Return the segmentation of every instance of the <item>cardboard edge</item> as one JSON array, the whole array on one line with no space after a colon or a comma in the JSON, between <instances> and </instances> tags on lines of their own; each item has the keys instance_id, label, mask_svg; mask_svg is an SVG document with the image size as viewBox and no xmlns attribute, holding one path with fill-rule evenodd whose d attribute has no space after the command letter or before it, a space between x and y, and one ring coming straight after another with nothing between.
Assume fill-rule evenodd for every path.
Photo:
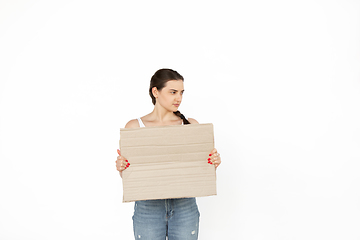
<instances>
[{"instance_id":1,"label":"cardboard edge","mask_svg":"<svg viewBox=\"0 0 360 240\"><path fill-rule=\"evenodd\" d=\"M194 124L178 125L174 125L158 126L152 126L146 127L147 129L152 128L161 128L182 127L192 127L200 125L210 125L214 126L213 125L212 123L202 123L200 124ZM140 129L142 127L136 127L134 128L120 128L120 131L127 131L136 129Z\"/></svg>"}]
</instances>

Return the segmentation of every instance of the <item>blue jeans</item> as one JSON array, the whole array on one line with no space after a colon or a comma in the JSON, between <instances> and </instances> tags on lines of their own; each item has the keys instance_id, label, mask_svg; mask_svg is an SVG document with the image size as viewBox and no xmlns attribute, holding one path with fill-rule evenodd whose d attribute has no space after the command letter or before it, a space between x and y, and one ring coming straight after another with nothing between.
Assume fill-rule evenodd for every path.
<instances>
[{"instance_id":1,"label":"blue jeans","mask_svg":"<svg viewBox=\"0 0 360 240\"><path fill-rule=\"evenodd\" d=\"M135 201L133 220L134 233L135 239L146 240L165 240L167 235L169 240L197 240L199 227L199 213L195 198L180 198L178 199L165 199L157 200Z\"/></svg>"}]
</instances>

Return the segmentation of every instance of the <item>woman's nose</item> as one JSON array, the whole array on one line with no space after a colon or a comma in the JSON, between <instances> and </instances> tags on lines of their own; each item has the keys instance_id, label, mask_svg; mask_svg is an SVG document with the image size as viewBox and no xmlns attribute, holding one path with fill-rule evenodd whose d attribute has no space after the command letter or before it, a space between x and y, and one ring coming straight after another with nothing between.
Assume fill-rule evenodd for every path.
<instances>
[{"instance_id":1,"label":"woman's nose","mask_svg":"<svg viewBox=\"0 0 360 240\"><path fill-rule=\"evenodd\" d=\"M181 94L177 94L176 99L177 101L181 101L182 99L182 95Z\"/></svg>"}]
</instances>

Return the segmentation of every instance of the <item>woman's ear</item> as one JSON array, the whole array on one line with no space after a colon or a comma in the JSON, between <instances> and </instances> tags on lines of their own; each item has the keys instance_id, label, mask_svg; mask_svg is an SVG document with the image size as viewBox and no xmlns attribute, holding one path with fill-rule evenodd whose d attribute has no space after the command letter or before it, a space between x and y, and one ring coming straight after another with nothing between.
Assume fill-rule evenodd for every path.
<instances>
[{"instance_id":1,"label":"woman's ear","mask_svg":"<svg viewBox=\"0 0 360 240\"><path fill-rule=\"evenodd\" d=\"M155 98L159 97L158 96L158 92L157 87L153 87L152 89L152 93Z\"/></svg>"}]
</instances>

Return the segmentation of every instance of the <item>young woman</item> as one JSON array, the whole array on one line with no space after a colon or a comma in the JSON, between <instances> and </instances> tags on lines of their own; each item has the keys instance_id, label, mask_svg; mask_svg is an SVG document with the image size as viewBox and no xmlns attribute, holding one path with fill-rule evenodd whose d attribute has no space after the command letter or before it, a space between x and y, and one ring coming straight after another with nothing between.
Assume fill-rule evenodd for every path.
<instances>
[{"instance_id":1,"label":"young woman","mask_svg":"<svg viewBox=\"0 0 360 240\"><path fill-rule=\"evenodd\" d=\"M165 240L167 235L169 240L196 240L198 236L199 222L199 213L195 198L181 198L179 199L162 199L156 200L136 201L134 209L133 222L134 233L135 239L148 240ZM154 105L154 110L150 113L140 118L131 120L126 124L125 128L133 128L155 126L193 124L199 124L196 120L191 118L187 119L177 110L181 103L184 91L183 78L178 72L170 69L160 69L152 76L149 91L150 96ZM116 162L116 167L120 174L128 168L131 167L131 163L118 151L118 156ZM213 165L216 169L222 161L215 148L209 154L209 158L204 160Z\"/></svg>"}]
</instances>

